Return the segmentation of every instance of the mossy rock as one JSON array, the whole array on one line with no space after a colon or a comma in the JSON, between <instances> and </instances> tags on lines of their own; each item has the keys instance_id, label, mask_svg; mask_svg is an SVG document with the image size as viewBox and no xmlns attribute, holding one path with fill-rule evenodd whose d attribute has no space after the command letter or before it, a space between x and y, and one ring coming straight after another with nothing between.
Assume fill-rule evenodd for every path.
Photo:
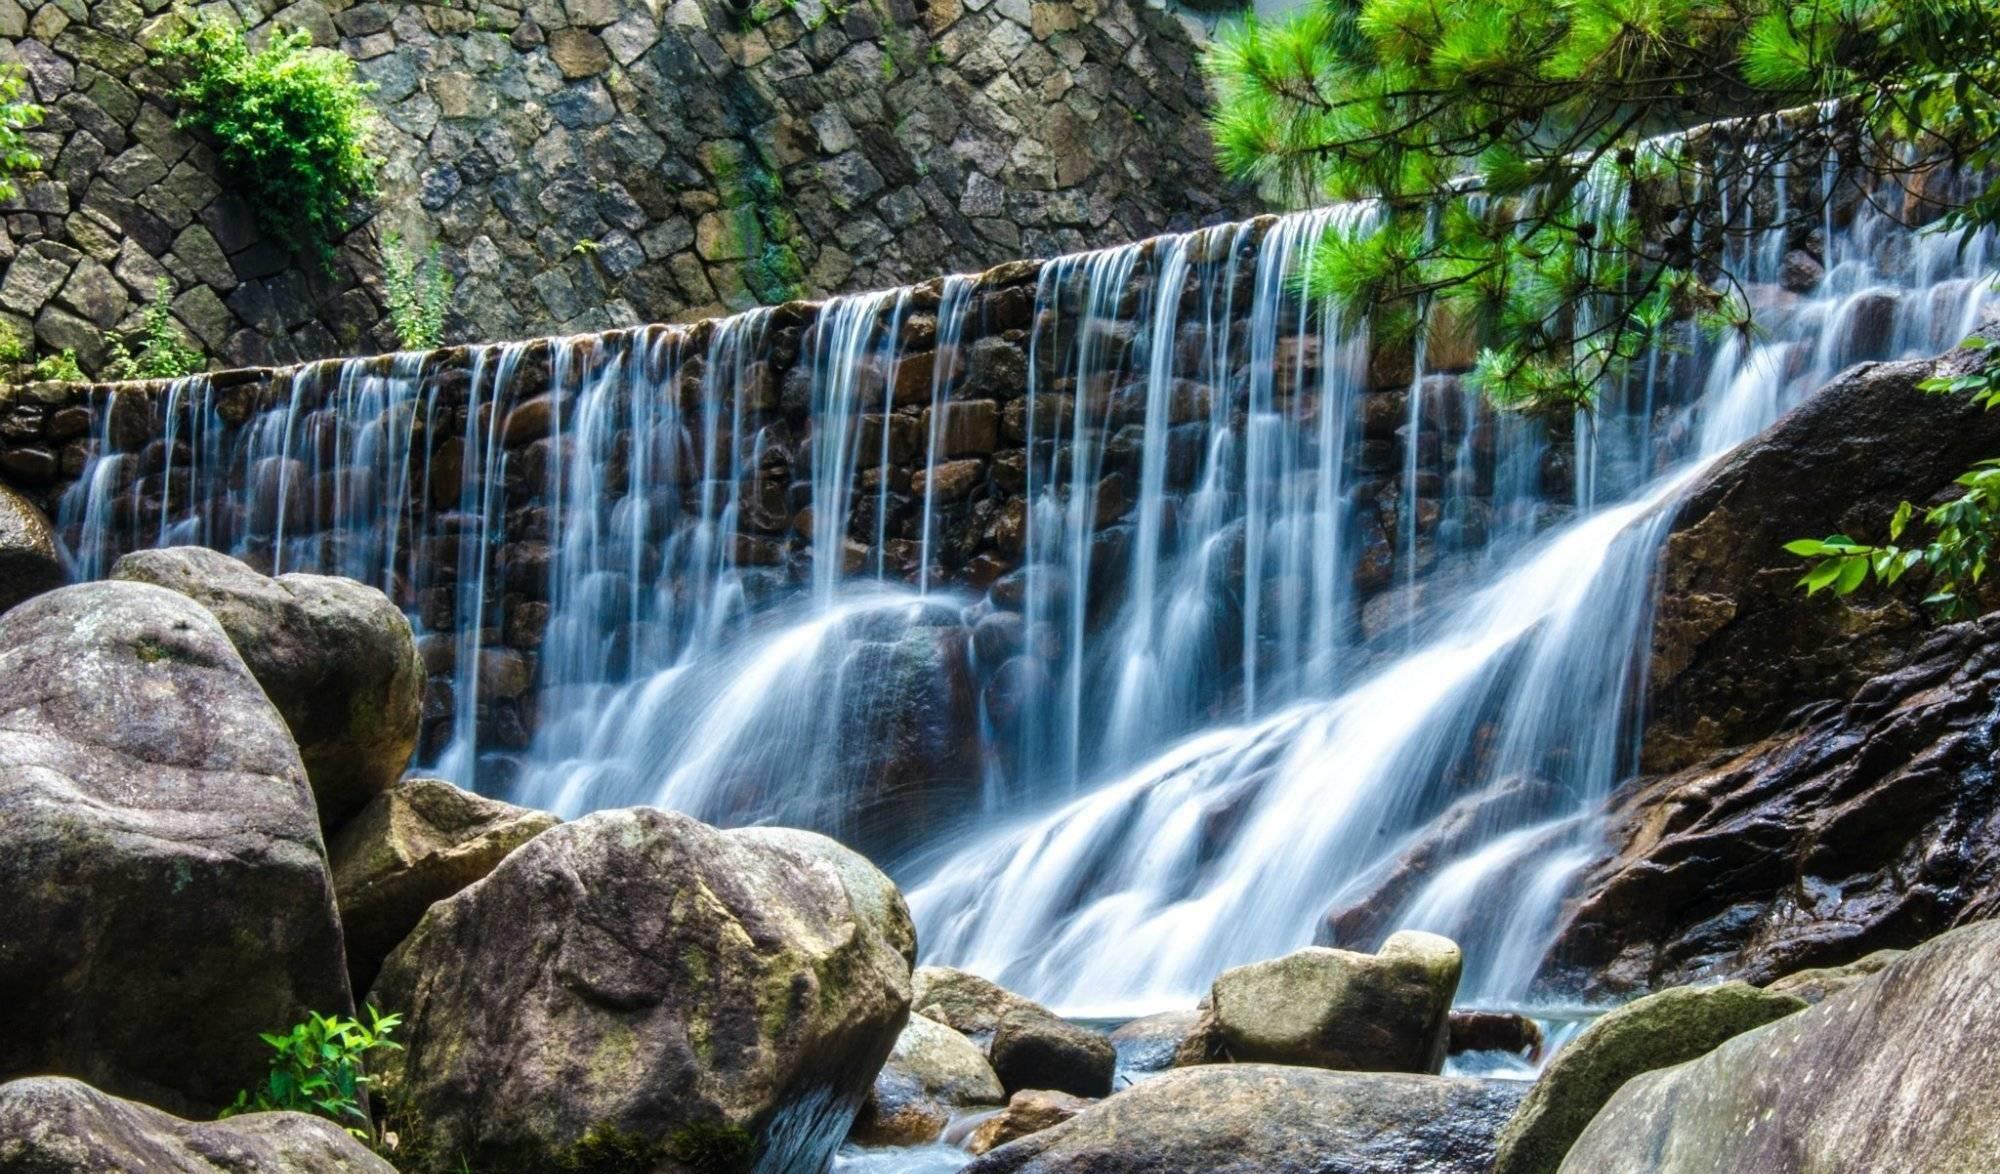
<instances>
[{"instance_id":1,"label":"mossy rock","mask_svg":"<svg viewBox=\"0 0 2000 1174\"><path fill-rule=\"evenodd\" d=\"M1494 1174L1552 1174L1593 1117L1626 1082L1639 1074L1693 1060L1736 1036L1802 1010L1807 1004L1795 996L1766 992L1743 982L1705 987L1677 987L1636 1000L1599 1018L1553 1058L1500 1136Z\"/></svg>"}]
</instances>

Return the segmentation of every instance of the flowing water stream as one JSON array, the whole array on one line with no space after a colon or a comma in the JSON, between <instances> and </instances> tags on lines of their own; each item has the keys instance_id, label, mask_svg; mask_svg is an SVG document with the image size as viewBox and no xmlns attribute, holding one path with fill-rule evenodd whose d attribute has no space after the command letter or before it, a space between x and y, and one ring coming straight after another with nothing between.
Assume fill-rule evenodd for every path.
<instances>
[{"instance_id":1,"label":"flowing water stream","mask_svg":"<svg viewBox=\"0 0 2000 1174\"><path fill-rule=\"evenodd\" d=\"M1594 812L1634 764L1652 568L1676 496L1708 464L1855 359L1940 352L1972 328L1983 303L1991 242L1913 236L1867 207L1820 235L1827 274L1806 293L1782 291L1783 233L1742 245L1766 331L1657 355L1570 428L1495 415L1447 367L1451 340L1432 339L1401 383L1372 370L1367 324L1297 296L1295 280L1333 225L1365 223L1368 206L1332 208L1056 259L1040 267L1012 391L975 388L990 347L971 278L832 300L803 335L775 312L558 342L546 350L550 408L531 446L508 441L542 387L519 388L531 344L478 348L460 402L445 398L417 356L316 364L291 382L290 397L232 421L227 389L187 379L163 395L160 455L117 443L118 404L100 413L95 459L65 499L59 521L81 573L101 576L122 549L185 542L212 544L275 570L328 570L379 585L410 608L452 722L425 767L487 792L568 815L648 802L723 822L813 826L872 846L909 892L927 961L965 966L1072 1014L1129 1014L1191 1004L1219 969L1314 942L1330 910L1367 905L1365 938L1406 926L1445 932L1467 947L1466 1002L1524 1003L1567 883L1596 850ZM541 607L533 704L522 703L505 640ZM1018 459L966 435L994 429L960 402L997 394ZM979 574L966 536L1003 533L1012 563ZM1426 844L1435 866L1414 880L1396 862ZM547 599L527 602L516 576L542 576ZM773 377L774 355L796 347L792 378Z\"/></svg>"}]
</instances>

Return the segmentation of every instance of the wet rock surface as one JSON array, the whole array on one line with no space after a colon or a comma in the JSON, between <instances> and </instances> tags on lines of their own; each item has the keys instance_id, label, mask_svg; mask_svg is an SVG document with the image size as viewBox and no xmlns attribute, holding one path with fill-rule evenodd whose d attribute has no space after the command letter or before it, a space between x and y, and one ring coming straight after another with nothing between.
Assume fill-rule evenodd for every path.
<instances>
[{"instance_id":1,"label":"wet rock surface","mask_svg":"<svg viewBox=\"0 0 2000 1174\"><path fill-rule=\"evenodd\" d=\"M191 598L215 615L263 689L284 716L304 762L327 829L335 828L399 778L416 748L424 675L408 620L382 592L349 579L309 574L262 575L237 559L203 547L174 547L133 553L120 559L111 571L114 579L155 584Z\"/></svg>"},{"instance_id":2,"label":"wet rock surface","mask_svg":"<svg viewBox=\"0 0 2000 1174\"><path fill-rule=\"evenodd\" d=\"M0 893L0 1077L58 1073L177 1112L210 1115L265 1074L270 1052L257 1033L283 1030L310 1010L346 1014L349 993L332 890L310 789L291 736L216 620L196 603L157 586L108 582L72 586L36 597L0 616Z\"/></svg>"},{"instance_id":3,"label":"wet rock surface","mask_svg":"<svg viewBox=\"0 0 2000 1174\"><path fill-rule=\"evenodd\" d=\"M1762 991L1741 982L1711 987L1680 987L1656 993L1610 1012L1595 1021L1550 1061L1498 1138L1493 1174L1551 1174L1560 1167L1573 1142L1616 1091L1637 1074L1680 1064L1704 1054L1729 1039L1805 1008L1803 999Z\"/></svg>"},{"instance_id":4,"label":"wet rock surface","mask_svg":"<svg viewBox=\"0 0 2000 1174\"><path fill-rule=\"evenodd\" d=\"M0 1170L13 1174L103 1174L110 1171L145 1171L154 1174L395 1174L394 1168L330 1120L294 1112L249 1114L220 1121L187 1121L142 1104L113 1097L76 1080L39 1076L0 1085Z\"/></svg>"},{"instance_id":5,"label":"wet rock surface","mask_svg":"<svg viewBox=\"0 0 2000 1174\"><path fill-rule=\"evenodd\" d=\"M1088 1109L1094 1101L1060 1092L1043 1090L1023 1090L1012 1095L1003 1109L978 1127L966 1141L965 1148L974 1155L980 1155L1009 1142L1056 1126Z\"/></svg>"},{"instance_id":6,"label":"wet rock surface","mask_svg":"<svg viewBox=\"0 0 2000 1174\"><path fill-rule=\"evenodd\" d=\"M2000 972L2000 925L1989 922L1954 930L1894 961L1879 973L1799 1013L1731 1040L1693 1062L1639 1076L1619 1090L1578 1139L1562 1168L1568 1174L1690 1174L1722 1170L1840 1174L1891 1169L1960 1174L1991 1170L2000 1159L2000 1066L1991 1059L2000 1042L2000 1001L1994 997L1994 975Z\"/></svg>"},{"instance_id":7,"label":"wet rock surface","mask_svg":"<svg viewBox=\"0 0 2000 1174\"><path fill-rule=\"evenodd\" d=\"M854 1124L850 1139L868 1146L915 1145L937 1140L957 1112L976 1107L991 1107L1005 1102L1006 1094L984 1052L958 1032L925 1016L913 1014L899 1036Z\"/></svg>"},{"instance_id":8,"label":"wet rock surface","mask_svg":"<svg viewBox=\"0 0 2000 1174\"><path fill-rule=\"evenodd\" d=\"M1280 958L1227 970L1214 982L1209 1006L1176 1055L1176 1066L1224 1062L1267 1062L1346 1070L1436 1073L1442 1069L1448 1045L1448 1015L1463 964L1458 947L1437 935L1407 931L1392 935L1374 955L1314 946Z\"/></svg>"},{"instance_id":9,"label":"wet rock surface","mask_svg":"<svg viewBox=\"0 0 2000 1174\"><path fill-rule=\"evenodd\" d=\"M1348 1073L1266 1064L1226 1064L1179 1070L1146 1080L1057 1125L991 1151L967 1167L967 1174L1400 1174L1420 1170L1438 1174L1484 1174L1493 1160L1493 1138L1524 1092L1520 1084L1392 1073Z\"/></svg>"},{"instance_id":10,"label":"wet rock surface","mask_svg":"<svg viewBox=\"0 0 2000 1174\"><path fill-rule=\"evenodd\" d=\"M1201 1019L1202 1013L1197 1009L1164 1012L1127 1022L1111 1032L1109 1037L1117 1054L1120 1070L1133 1073L1149 1073L1163 1071L1172 1066L1176 1052Z\"/></svg>"},{"instance_id":11,"label":"wet rock surface","mask_svg":"<svg viewBox=\"0 0 2000 1174\"><path fill-rule=\"evenodd\" d=\"M1662 778L1637 780L1612 798L1609 859L1586 874L1553 942L1548 980L1558 987L1603 994L1646 989L1711 976L1735 976L1760 984L1804 968L1844 965L1881 948L1909 947L1957 923L2000 912L2000 784L1995 777L1996 686L2000 686L2000 614L1941 629L1905 648L1896 667L1860 686L1851 700L1807 710L1796 725L1733 755Z\"/></svg>"},{"instance_id":12,"label":"wet rock surface","mask_svg":"<svg viewBox=\"0 0 2000 1174\"><path fill-rule=\"evenodd\" d=\"M1069 1023L1039 1010L1015 1009L1000 1018L988 1050L996 1074L1010 1093L1025 1089L1046 1089L1088 1098L1110 1095L1116 1063L1116 1052L1110 1041L1101 1033Z\"/></svg>"},{"instance_id":13,"label":"wet rock surface","mask_svg":"<svg viewBox=\"0 0 2000 1174\"><path fill-rule=\"evenodd\" d=\"M461 1155L482 1172L561 1169L612 1149L651 1169L817 1171L843 1139L907 1019L914 932L895 888L860 857L821 836L775 829L722 832L680 815L639 808L600 812L544 832L510 855L485 879L437 905L388 959L370 997L378 1005L406 1011L406 1048L383 1075L385 1095L401 1109L398 1132L416 1169L451 1170Z\"/></svg>"}]
</instances>

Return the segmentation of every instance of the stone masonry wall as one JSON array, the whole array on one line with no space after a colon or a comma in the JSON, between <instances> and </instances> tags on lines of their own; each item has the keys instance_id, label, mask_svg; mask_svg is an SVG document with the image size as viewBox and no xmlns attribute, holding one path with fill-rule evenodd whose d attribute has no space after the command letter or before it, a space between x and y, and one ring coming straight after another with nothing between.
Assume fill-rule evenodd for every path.
<instances>
[{"instance_id":1,"label":"stone masonry wall","mask_svg":"<svg viewBox=\"0 0 2000 1174\"><path fill-rule=\"evenodd\" d=\"M101 369L104 330L131 330L162 277L171 285L173 314L222 366L257 366L393 348L383 309L379 239L394 230L420 248L435 240L460 283L449 338L496 339L695 319L733 310L1129 240L1243 213L1252 197L1216 174L1202 116L1198 18L1122 0L761 0L740 9L722 0L487 0L468 6L261 0L206 5L258 28L297 27L355 57L383 115L384 192L328 273L297 262L259 236L248 208L218 182L211 152L174 128L169 79L146 61L174 18L167 0L0 0L0 56L21 64L48 119L30 138L46 167L0 215L0 326L34 337L43 353L74 347L88 372Z\"/></svg>"},{"instance_id":2,"label":"stone masonry wall","mask_svg":"<svg viewBox=\"0 0 2000 1174\"><path fill-rule=\"evenodd\" d=\"M988 270L972 287L955 353L938 348L941 282L916 287L904 304L893 360L872 376L894 388L890 409L861 408L855 494L840 557L850 572L885 564L891 575L916 580L925 495L935 508L933 579L987 594L994 608L1020 610L1029 459L1042 474L1066 467L1081 410L1102 460L1093 482L1064 491L1094 495L1092 598L1117 599L1129 555L1146 435L1147 378L1132 349L1156 266L1142 260L1116 318L1097 323L1100 368L1080 387L1053 347L1031 348L1042 265L1023 261ZM580 377L620 355L669 353L640 345L664 327L532 343L480 427L500 429L503 533L482 536L488 560L480 715L484 743L519 749L535 728L536 657L550 613L548 484L558 445L573 466ZM813 570L811 373L822 305L797 301L777 308L759 326L720 420L730 434L688 442L749 454L720 499L738 503L733 557L759 598L805 589ZM188 396L170 447L165 385L34 385L0 392L0 479L62 520L62 497L105 449L142 456L121 465L106 521L137 546L156 542L164 505L178 518L190 509ZM1357 477L1356 621L1368 628L1369 602L1393 603L1406 443L1416 443L1421 487L1415 526L1420 564L1431 567L1442 521L1440 463L1469 436L1480 454L1479 486L1453 525L1477 527L1491 483L1495 420L1486 408L1467 415L1457 375L1427 376L1423 430L1408 437L1409 350L1379 352L1354 414L1359 430L1349 456ZM480 348L453 347L425 356L420 377L429 426L412 437L411 461L427 491L393 525L414 562L388 589L437 640L427 641L435 700L451 691L460 556L471 383ZM327 450L336 378L310 367L229 371L211 376L216 415L235 436L271 413L297 412L289 431ZM1241 430L1248 384L1235 373L1210 385L1175 379L1169 416L1167 490L1192 490L1217 416ZM277 491L247 468L219 476L209 470L207 515L221 519L209 542L267 564ZM312 532L312 503L351 498L373 473L292 464L306 489L289 495L288 533ZM1254 256L1266 220L1239 234L1217 234L1210 272L1238 281L1228 332L1242 350L1254 265L1225 263ZM684 401L684 420L696 427L702 355L718 322L687 327L677 368L645 371L651 384ZM1302 373L1298 410L1311 418L1323 348L1315 335L1280 338L1284 368ZM451 704L434 700L424 736L430 753L450 739ZM678 488L688 502L719 493L712 483L687 481ZM1551 492L1567 487L1561 453L1547 466ZM925 469L935 410L941 447L935 469ZM945 367L943 406L932 407L933 374ZM623 474L612 470L601 492L624 493ZM1193 330L1180 343L1202 353L1209 340ZM73 509L63 536L74 548L80 537ZM1030 417L1030 362L1041 363ZM559 353L570 381L551 382ZM390 359L354 360L387 373ZM1433 355L1460 367L1469 356Z\"/></svg>"}]
</instances>

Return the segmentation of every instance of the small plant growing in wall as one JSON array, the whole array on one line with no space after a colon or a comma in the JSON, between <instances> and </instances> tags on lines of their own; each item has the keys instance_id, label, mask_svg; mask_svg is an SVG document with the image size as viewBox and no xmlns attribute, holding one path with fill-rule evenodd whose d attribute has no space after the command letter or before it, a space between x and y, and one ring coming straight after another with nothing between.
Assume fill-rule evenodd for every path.
<instances>
[{"instance_id":1,"label":"small plant growing in wall","mask_svg":"<svg viewBox=\"0 0 2000 1174\"><path fill-rule=\"evenodd\" d=\"M58 354L44 356L37 360L32 358L32 342L13 330L0 330L0 382L15 384L26 382L80 382L83 378L74 349L66 349Z\"/></svg>"},{"instance_id":2,"label":"small plant growing in wall","mask_svg":"<svg viewBox=\"0 0 2000 1174\"><path fill-rule=\"evenodd\" d=\"M40 123L45 115L41 107L25 100L28 89L24 73L18 66L0 67L0 201L12 201L18 194L18 187L12 177L39 169L40 160L28 147L23 131Z\"/></svg>"},{"instance_id":3,"label":"small plant growing in wall","mask_svg":"<svg viewBox=\"0 0 2000 1174\"><path fill-rule=\"evenodd\" d=\"M197 373L206 367L206 355L189 341L170 311L171 288L163 277L156 285L154 296L142 312L136 352L128 340L116 334L105 335L109 358L104 372L110 379L173 379Z\"/></svg>"},{"instance_id":4,"label":"small plant growing in wall","mask_svg":"<svg viewBox=\"0 0 2000 1174\"><path fill-rule=\"evenodd\" d=\"M401 346L413 350L432 349L442 345L446 318L455 287L454 277L441 261L439 247L435 242L422 258L415 257L398 233L385 235L383 247L384 276L390 319Z\"/></svg>"},{"instance_id":5,"label":"small plant growing in wall","mask_svg":"<svg viewBox=\"0 0 2000 1174\"><path fill-rule=\"evenodd\" d=\"M189 15L186 31L165 41L159 53L162 63L179 67L183 77L172 93L181 106L177 125L212 140L225 178L244 192L262 230L297 254L330 263L334 244L347 229L353 206L376 195L379 158L369 153L375 118L365 96L371 87L358 80L352 60L338 51L313 47L303 31L276 34L260 49L251 49L241 27L225 19Z\"/></svg>"},{"instance_id":6,"label":"small plant growing in wall","mask_svg":"<svg viewBox=\"0 0 2000 1174\"><path fill-rule=\"evenodd\" d=\"M402 1050L389 1036L401 1022L400 1014L384 1015L371 1006L365 1008L370 1021L365 1025L356 1019L309 1012L306 1020L283 1034L259 1033L274 1053L266 1080L254 1090L243 1090L221 1116L225 1118L246 1112L297 1111L326 1117L342 1124L349 1133L366 1142L376 1142L361 1097L373 1078L366 1074L365 1063L370 1054Z\"/></svg>"}]
</instances>

